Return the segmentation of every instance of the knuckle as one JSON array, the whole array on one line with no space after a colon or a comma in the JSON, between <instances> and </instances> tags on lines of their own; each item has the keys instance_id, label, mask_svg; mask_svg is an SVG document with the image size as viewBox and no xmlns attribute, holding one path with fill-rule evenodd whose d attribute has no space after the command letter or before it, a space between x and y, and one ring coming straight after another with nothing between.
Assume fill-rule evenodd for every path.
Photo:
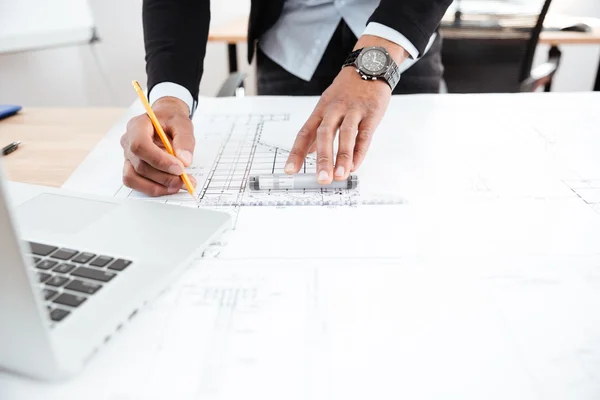
<instances>
[{"instance_id":1,"label":"knuckle","mask_svg":"<svg viewBox=\"0 0 600 400\"><path fill-rule=\"evenodd\" d=\"M299 150L295 148L290 151L289 157L292 158L303 158L304 156Z\"/></svg>"},{"instance_id":2,"label":"knuckle","mask_svg":"<svg viewBox=\"0 0 600 400\"><path fill-rule=\"evenodd\" d=\"M120 144L123 149L125 149L127 146L127 141L128 143L127 137L127 133L125 133L121 136L120 140Z\"/></svg>"},{"instance_id":3,"label":"knuckle","mask_svg":"<svg viewBox=\"0 0 600 400\"><path fill-rule=\"evenodd\" d=\"M138 125L144 120L144 115L139 115L134 117L129 120L126 126L126 131L128 132L132 132L136 130L137 130Z\"/></svg>"},{"instance_id":4,"label":"knuckle","mask_svg":"<svg viewBox=\"0 0 600 400\"><path fill-rule=\"evenodd\" d=\"M317 136L325 136L330 135L330 133L332 130L332 128L328 125L322 125L317 128Z\"/></svg>"},{"instance_id":5,"label":"knuckle","mask_svg":"<svg viewBox=\"0 0 600 400\"><path fill-rule=\"evenodd\" d=\"M357 141L369 141L372 135L371 131L367 129L362 129L364 130L360 130L357 135Z\"/></svg>"},{"instance_id":6,"label":"knuckle","mask_svg":"<svg viewBox=\"0 0 600 400\"><path fill-rule=\"evenodd\" d=\"M338 108L343 106L345 107L347 103L347 101L345 97L343 96L337 96L329 100L329 103L330 107L334 108Z\"/></svg>"},{"instance_id":7,"label":"knuckle","mask_svg":"<svg viewBox=\"0 0 600 400\"><path fill-rule=\"evenodd\" d=\"M360 103L361 102L356 100L352 100L347 103L347 107L348 113L359 113L361 109Z\"/></svg>"},{"instance_id":8,"label":"knuckle","mask_svg":"<svg viewBox=\"0 0 600 400\"><path fill-rule=\"evenodd\" d=\"M133 174L132 174L130 169L123 174L123 178L122 179L123 183L126 187L133 188L134 182L135 182Z\"/></svg>"},{"instance_id":9,"label":"knuckle","mask_svg":"<svg viewBox=\"0 0 600 400\"><path fill-rule=\"evenodd\" d=\"M369 114L376 114L378 113L380 108L379 104L376 100L366 99L364 100L363 101L363 107L365 111Z\"/></svg>"},{"instance_id":10,"label":"knuckle","mask_svg":"<svg viewBox=\"0 0 600 400\"><path fill-rule=\"evenodd\" d=\"M173 187L179 183L180 182L180 178L176 176L166 176L163 182L164 186L169 187Z\"/></svg>"},{"instance_id":11,"label":"knuckle","mask_svg":"<svg viewBox=\"0 0 600 400\"><path fill-rule=\"evenodd\" d=\"M351 155L349 151L345 150L340 150L337 155L337 158L340 159L351 159Z\"/></svg>"},{"instance_id":12,"label":"knuckle","mask_svg":"<svg viewBox=\"0 0 600 400\"><path fill-rule=\"evenodd\" d=\"M133 130L138 120L139 116L137 117L132 118L127 122L126 127L126 131L129 132Z\"/></svg>"},{"instance_id":13,"label":"knuckle","mask_svg":"<svg viewBox=\"0 0 600 400\"><path fill-rule=\"evenodd\" d=\"M154 185L150 191L151 192L150 195L154 197L156 197L164 195L166 191L164 187L161 187L157 185Z\"/></svg>"},{"instance_id":14,"label":"knuckle","mask_svg":"<svg viewBox=\"0 0 600 400\"><path fill-rule=\"evenodd\" d=\"M308 138L312 135L311 134L310 130L306 127L302 127L299 131L298 133L298 137L304 139Z\"/></svg>"},{"instance_id":15,"label":"knuckle","mask_svg":"<svg viewBox=\"0 0 600 400\"><path fill-rule=\"evenodd\" d=\"M357 147L356 147L354 151L355 156L359 158L364 158L366 155L366 148L361 146Z\"/></svg>"},{"instance_id":16,"label":"knuckle","mask_svg":"<svg viewBox=\"0 0 600 400\"><path fill-rule=\"evenodd\" d=\"M318 154L317 157L317 163L320 164L326 164L330 162L331 158L326 154Z\"/></svg>"},{"instance_id":17,"label":"knuckle","mask_svg":"<svg viewBox=\"0 0 600 400\"><path fill-rule=\"evenodd\" d=\"M356 135L357 131L357 126L343 125L345 126L340 127L340 134L344 136L352 136Z\"/></svg>"},{"instance_id":18,"label":"knuckle","mask_svg":"<svg viewBox=\"0 0 600 400\"><path fill-rule=\"evenodd\" d=\"M131 162L133 169L139 174L145 176L147 176L149 171L147 170L149 169L147 164L138 159L133 159Z\"/></svg>"},{"instance_id":19,"label":"knuckle","mask_svg":"<svg viewBox=\"0 0 600 400\"><path fill-rule=\"evenodd\" d=\"M144 146L144 142L138 138L136 138L130 142L130 151L134 154L138 154L143 150Z\"/></svg>"}]
</instances>

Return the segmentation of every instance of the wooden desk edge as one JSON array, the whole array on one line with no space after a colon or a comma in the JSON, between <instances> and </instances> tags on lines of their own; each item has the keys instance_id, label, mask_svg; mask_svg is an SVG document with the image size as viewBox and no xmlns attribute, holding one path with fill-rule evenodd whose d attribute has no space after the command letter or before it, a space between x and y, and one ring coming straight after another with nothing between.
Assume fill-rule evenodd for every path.
<instances>
[{"instance_id":1,"label":"wooden desk edge","mask_svg":"<svg viewBox=\"0 0 600 400\"><path fill-rule=\"evenodd\" d=\"M211 29L208 40L211 42L223 42L229 44L234 44L247 42L248 17L237 17L235 19ZM589 45L600 44L600 26L595 26L592 32L586 33L574 32L546 31L541 34L540 39L540 44L559 45L578 44ZM444 27L440 29L446 37L460 38L487 37L497 37L499 32L470 29L455 29L448 27ZM517 33L508 35L505 37L518 36L523 36Z\"/></svg>"},{"instance_id":2,"label":"wooden desk edge","mask_svg":"<svg viewBox=\"0 0 600 400\"><path fill-rule=\"evenodd\" d=\"M57 187L61 187L92 150L123 117L128 110L124 108L48 108L24 107L18 114L0 121L0 145L20 139L23 143L19 149L1 160L4 173L10 181Z\"/></svg>"}]
</instances>

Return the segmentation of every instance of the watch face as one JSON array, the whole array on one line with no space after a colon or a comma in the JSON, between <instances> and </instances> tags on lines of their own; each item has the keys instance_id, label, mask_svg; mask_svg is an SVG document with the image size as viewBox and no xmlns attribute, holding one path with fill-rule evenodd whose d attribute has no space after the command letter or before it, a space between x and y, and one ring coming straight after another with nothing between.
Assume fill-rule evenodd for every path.
<instances>
[{"instance_id":1,"label":"watch face","mask_svg":"<svg viewBox=\"0 0 600 400\"><path fill-rule=\"evenodd\" d=\"M387 66L387 58L386 54L382 51L377 49L370 49L363 53L361 57L360 63L363 69L372 74L377 74L384 71Z\"/></svg>"}]
</instances>

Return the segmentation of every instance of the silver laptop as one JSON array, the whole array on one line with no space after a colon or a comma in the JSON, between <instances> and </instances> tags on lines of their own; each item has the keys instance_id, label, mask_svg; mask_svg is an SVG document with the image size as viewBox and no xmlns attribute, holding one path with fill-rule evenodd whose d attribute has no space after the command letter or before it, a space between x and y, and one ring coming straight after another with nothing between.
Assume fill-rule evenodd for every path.
<instances>
[{"instance_id":1,"label":"silver laptop","mask_svg":"<svg viewBox=\"0 0 600 400\"><path fill-rule=\"evenodd\" d=\"M70 193L57 189L5 182L0 167L0 369L42 380L65 379L81 370L97 351L136 314L140 307L164 290L200 252L231 226L231 216L226 213L138 200L125 201Z\"/></svg>"}]
</instances>

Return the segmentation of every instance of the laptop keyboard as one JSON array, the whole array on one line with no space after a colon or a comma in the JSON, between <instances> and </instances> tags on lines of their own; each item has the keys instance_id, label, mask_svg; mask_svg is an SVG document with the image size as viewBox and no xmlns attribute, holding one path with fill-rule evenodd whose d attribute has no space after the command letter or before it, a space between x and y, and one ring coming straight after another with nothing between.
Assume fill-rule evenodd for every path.
<instances>
[{"instance_id":1,"label":"laptop keyboard","mask_svg":"<svg viewBox=\"0 0 600 400\"><path fill-rule=\"evenodd\" d=\"M62 321L91 296L97 293L120 273L131 265L131 261L105 255L101 255L37 243L29 242L31 254L38 279L42 286L43 293L50 317L53 321L58 322Z\"/></svg>"}]
</instances>

